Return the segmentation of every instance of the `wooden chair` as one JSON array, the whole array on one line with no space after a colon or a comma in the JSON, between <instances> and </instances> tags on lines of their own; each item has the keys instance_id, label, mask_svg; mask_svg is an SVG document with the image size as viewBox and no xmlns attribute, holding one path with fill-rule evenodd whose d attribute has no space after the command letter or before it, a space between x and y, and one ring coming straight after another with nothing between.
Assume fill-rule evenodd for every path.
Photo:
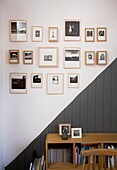
<instances>
[{"instance_id":1,"label":"wooden chair","mask_svg":"<svg viewBox=\"0 0 117 170\"><path fill-rule=\"evenodd\" d=\"M100 170L104 169L105 170L109 169L107 170L117 170L117 150L111 149L88 149L90 150L85 150L81 151L81 154L84 158L82 170L86 170L84 169L91 170L96 170L96 169Z\"/></svg>"}]
</instances>

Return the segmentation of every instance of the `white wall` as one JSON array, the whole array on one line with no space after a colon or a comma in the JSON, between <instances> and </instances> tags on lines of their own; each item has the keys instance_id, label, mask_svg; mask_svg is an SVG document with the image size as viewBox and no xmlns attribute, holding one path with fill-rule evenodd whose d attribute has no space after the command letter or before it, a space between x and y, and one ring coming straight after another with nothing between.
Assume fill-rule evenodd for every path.
<instances>
[{"instance_id":1,"label":"white wall","mask_svg":"<svg viewBox=\"0 0 117 170\"><path fill-rule=\"evenodd\" d=\"M3 23L3 28L2 32L3 36L3 42L4 46L2 50L3 68L3 73L4 77L3 82L4 83L2 88L4 96L3 100L4 104L4 136L3 134L4 142L4 164L5 166L13 160L33 139L37 137L46 126L72 101L89 83L93 81L95 77L103 71L107 66L84 66L84 50L92 50L96 51L101 50L108 50L108 66L116 57L117 38L117 16L116 12L117 6L117 0L88 0L90 1L82 0L40 0L35 0L31 1L27 0L2 0L3 10L4 8ZM44 46L54 46L59 48L59 64L58 68L38 68L38 46L46 47ZM9 20L13 19L26 19L28 23L28 42L21 43L17 43L9 42ZM28 94L9 94L9 72L24 72L28 73ZM82 23L82 40L79 42L64 42L64 19L80 19ZM63 68L63 47L81 47L81 69L70 70ZM64 73L64 95L46 95L46 73ZM102 26L108 27L107 28L108 33L107 42L102 43L96 42L92 43L88 43L84 42L84 28L89 27L100 27ZM30 74L33 72L38 72L43 73L44 80L42 89L32 89L30 83ZM67 73L76 72L80 73L80 88L76 89L68 89L67 84ZM31 26L44 26L44 38L43 42L36 43L31 41ZM8 64L8 49L20 49L20 57L21 61L19 65L14 65ZM59 43L49 43L47 38L48 36L48 26L58 26L59 30ZM30 49L34 50L34 64L31 66L23 65L22 54L22 50Z\"/></svg>"}]
</instances>

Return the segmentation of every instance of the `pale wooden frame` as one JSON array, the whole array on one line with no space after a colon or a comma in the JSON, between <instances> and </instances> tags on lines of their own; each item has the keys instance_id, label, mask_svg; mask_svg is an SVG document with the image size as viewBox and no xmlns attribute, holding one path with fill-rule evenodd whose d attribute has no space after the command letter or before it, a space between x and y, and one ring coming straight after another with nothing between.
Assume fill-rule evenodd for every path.
<instances>
[{"instance_id":1,"label":"pale wooden frame","mask_svg":"<svg viewBox=\"0 0 117 170\"><path fill-rule=\"evenodd\" d=\"M33 50L23 50L23 64L27 64L28 65L33 64ZM26 63L25 60L25 52L32 52L32 59L31 63Z\"/></svg>"},{"instance_id":2,"label":"pale wooden frame","mask_svg":"<svg viewBox=\"0 0 117 170\"><path fill-rule=\"evenodd\" d=\"M9 90L11 94L27 94L27 73L10 73L9 76ZM10 76L15 75L13 76L17 75L15 76L20 75L18 76L23 75L21 76L25 75L26 77L26 90L25 88L24 93L22 89L22 92L20 89L18 92L18 89L14 90L14 92L10 91L12 90L11 86L12 80L11 82L12 77Z\"/></svg>"},{"instance_id":3,"label":"pale wooden frame","mask_svg":"<svg viewBox=\"0 0 117 170\"><path fill-rule=\"evenodd\" d=\"M97 27L97 42L106 42L107 40L107 28L105 27ZM101 41L101 39L99 39L98 31L102 29L105 33L104 37Z\"/></svg>"},{"instance_id":4,"label":"pale wooden frame","mask_svg":"<svg viewBox=\"0 0 117 170\"><path fill-rule=\"evenodd\" d=\"M93 28L85 28L85 42L94 42L95 40L95 29ZM87 31L92 31L93 33L92 38L90 38L88 39L87 35Z\"/></svg>"},{"instance_id":5,"label":"pale wooden frame","mask_svg":"<svg viewBox=\"0 0 117 170\"><path fill-rule=\"evenodd\" d=\"M49 73L47 74L47 94L51 95L64 94L64 74L63 73ZM60 86L58 86L58 89L60 87L61 89L60 91L55 91L54 87L57 87L55 83L55 86L53 85L53 88L51 87L52 88L52 90L49 90L50 86L52 86L52 82L51 79L48 78L53 78L51 76L61 76L61 82L60 82L61 83ZM51 84L50 83L51 82ZM50 77L49 77L50 76Z\"/></svg>"},{"instance_id":6,"label":"pale wooden frame","mask_svg":"<svg viewBox=\"0 0 117 170\"><path fill-rule=\"evenodd\" d=\"M82 138L82 128L71 128L71 137L74 138ZM74 135L74 131L76 130L79 131L79 135L77 136Z\"/></svg>"},{"instance_id":7,"label":"pale wooden frame","mask_svg":"<svg viewBox=\"0 0 117 170\"><path fill-rule=\"evenodd\" d=\"M58 27L48 27L48 41L51 42L58 42ZM50 32L52 28L55 32L56 30L56 37L52 39L51 35L50 37Z\"/></svg>"},{"instance_id":8,"label":"pale wooden frame","mask_svg":"<svg viewBox=\"0 0 117 170\"><path fill-rule=\"evenodd\" d=\"M27 30L27 20L10 20L9 23L9 29L10 27L9 32L9 38L11 42L27 42L28 35ZM24 40L17 40L19 39L15 40L12 40L11 35L12 37L11 28L11 23L13 22L26 22L26 35L25 33L26 39ZM18 35L17 33L16 35ZM14 34L13 33L13 35L14 35ZM19 35L20 35L20 34L19 33Z\"/></svg>"},{"instance_id":9,"label":"pale wooden frame","mask_svg":"<svg viewBox=\"0 0 117 170\"><path fill-rule=\"evenodd\" d=\"M58 67L58 47L39 47L38 50L38 63L39 67L48 67L46 68ZM50 49L51 50L56 50L56 52L55 56L56 54L55 59L55 64L54 62L52 66L51 62L50 60L50 64L48 63L47 65L45 61L45 64L42 64L41 61L41 57L45 57L40 55L41 51L42 50L46 49L44 50L48 49L46 50Z\"/></svg>"},{"instance_id":10,"label":"pale wooden frame","mask_svg":"<svg viewBox=\"0 0 117 170\"><path fill-rule=\"evenodd\" d=\"M31 86L33 88L38 88L42 88L43 84L43 74L42 73L31 73ZM33 77L32 76L35 74L35 75L38 74L41 76L41 83L40 87L39 86L35 86L35 87L33 85L32 79Z\"/></svg>"},{"instance_id":11,"label":"pale wooden frame","mask_svg":"<svg viewBox=\"0 0 117 170\"><path fill-rule=\"evenodd\" d=\"M79 88L80 75L79 73L68 73L68 88ZM78 83L75 84L75 86L70 86L71 82L70 84L70 75L78 75ZM77 85L76 86L76 84L77 84Z\"/></svg>"},{"instance_id":12,"label":"pale wooden frame","mask_svg":"<svg viewBox=\"0 0 117 170\"><path fill-rule=\"evenodd\" d=\"M96 57L95 51L85 51L85 65L95 65L95 59L96 61L95 57ZM87 63L87 53L93 53L93 63Z\"/></svg>"},{"instance_id":13,"label":"pale wooden frame","mask_svg":"<svg viewBox=\"0 0 117 170\"><path fill-rule=\"evenodd\" d=\"M107 55L107 51L97 51L97 57L96 55L97 59L97 64L100 65L106 65L107 63ZM105 60L106 62L104 63L99 63L99 53L105 53Z\"/></svg>"},{"instance_id":14,"label":"pale wooden frame","mask_svg":"<svg viewBox=\"0 0 117 170\"><path fill-rule=\"evenodd\" d=\"M43 26L32 26L32 42L42 42L43 40ZM41 33L41 37L40 37L36 39L36 37L34 40L35 35L34 37L34 28L36 31L36 27L38 29L40 29Z\"/></svg>"},{"instance_id":15,"label":"pale wooden frame","mask_svg":"<svg viewBox=\"0 0 117 170\"><path fill-rule=\"evenodd\" d=\"M9 64L19 64L20 60L20 51L18 50L12 49L14 50L9 50ZM11 51L12 52L17 52L18 53L18 57L17 62L11 62L10 59L11 61L10 56Z\"/></svg>"},{"instance_id":16,"label":"pale wooden frame","mask_svg":"<svg viewBox=\"0 0 117 170\"><path fill-rule=\"evenodd\" d=\"M63 135L62 134L62 126L65 126L63 127L67 126L69 129L68 137L69 136L71 135L71 123L60 123L59 126L59 136Z\"/></svg>"}]
</instances>

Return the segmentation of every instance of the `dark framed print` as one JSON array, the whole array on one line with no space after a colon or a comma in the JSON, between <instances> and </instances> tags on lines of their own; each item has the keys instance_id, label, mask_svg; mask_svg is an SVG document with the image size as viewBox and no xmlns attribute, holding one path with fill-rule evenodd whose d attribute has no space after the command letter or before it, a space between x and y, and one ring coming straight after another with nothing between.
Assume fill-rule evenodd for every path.
<instances>
[{"instance_id":1,"label":"dark framed print","mask_svg":"<svg viewBox=\"0 0 117 170\"><path fill-rule=\"evenodd\" d=\"M63 94L64 92L64 75L61 73L50 73L48 74L47 75L47 94Z\"/></svg>"},{"instance_id":2,"label":"dark framed print","mask_svg":"<svg viewBox=\"0 0 117 170\"><path fill-rule=\"evenodd\" d=\"M64 133L68 133L66 134L70 136L71 134L71 124L69 123L60 123L59 126L59 136L60 136Z\"/></svg>"},{"instance_id":3,"label":"dark framed print","mask_svg":"<svg viewBox=\"0 0 117 170\"><path fill-rule=\"evenodd\" d=\"M58 47L39 47L39 67L57 67L58 65Z\"/></svg>"},{"instance_id":4,"label":"dark framed print","mask_svg":"<svg viewBox=\"0 0 117 170\"><path fill-rule=\"evenodd\" d=\"M66 19L65 22L65 41L80 41L81 39L81 21L76 19L72 20L73 19Z\"/></svg>"},{"instance_id":5,"label":"dark framed print","mask_svg":"<svg viewBox=\"0 0 117 170\"><path fill-rule=\"evenodd\" d=\"M58 27L48 27L48 41L51 42L58 42Z\"/></svg>"},{"instance_id":6,"label":"dark framed print","mask_svg":"<svg viewBox=\"0 0 117 170\"><path fill-rule=\"evenodd\" d=\"M78 88L79 86L79 73L68 73L68 87L71 88Z\"/></svg>"},{"instance_id":7,"label":"dark framed print","mask_svg":"<svg viewBox=\"0 0 117 170\"><path fill-rule=\"evenodd\" d=\"M72 138L82 138L82 128L71 128L71 134Z\"/></svg>"},{"instance_id":8,"label":"dark framed print","mask_svg":"<svg viewBox=\"0 0 117 170\"><path fill-rule=\"evenodd\" d=\"M9 50L9 64L19 64L19 50Z\"/></svg>"},{"instance_id":9,"label":"dark framed print","mask_svg":"<svg viewBox=\"0 0 117 170\"><path fill-rule=\"evenodd\" d=\"M34 88L42 88L43 74L41 73L32 73L31 76L31 87Z\"/></svg>"},{"instance_id":10,"label":"dark framed print","mask_svg":"<svg viewBox=\"0 0 117 170\"><path fill-rule=\"evenodd\" d=\"M27 21L25 20L10 20L10 41L15 42L26 42L27 40Z\"/></svg>"},{"instance_id":11,"label":"dark framed print","mask_svg":"<svg viewBox=\"0 0 117 170\"><path fill-rule=\"evenodd\" d=\"M74 68L75 69L80 68L80 48L76 47L72 47L70 48L69 46L68 48L64 48L64 68L71 69L69 68L73 69Z\"/></svg>"},{"instance_id":12,"label":"dark framed print","mask_svg":"<svg viewBox=\"0 0 117 170\"><path fill-rule=\"evenodd\" d=\"M85 64L88 65L94 65L95 63L95 51L85 51Z\"/></svg>"},{"instance_id":13,"label":"dark framed print","mask_svg":"<svg viewBox=\"0 0 117 170\"><path fill-rule=\"evenodd\" d=\"M105 27L98 27L97 30L97 41L99 42L103 42L107 41L107 28Z\"/></svg>"},{"instance_id":14,"label":"dark framed print","mask_svg":"<svg viewBox=\"0 0 117 170\"><path fill-rule=\"evenodd\" d=\"M107 63L107 51L97 51L97 64L100 65L106 65Z\"/></svg>"},{"instance_id":15,"label":"dark framed print","mask_svg":"<svg viewBox=\"0 0 117 170\"><path fill-rule=\"evenodd\" d=\"M33 64L33 51L31 50L24 50L23 53L23 64Z\"/></svg>"},{"instance_id":16,"label":"dark framed print","mask_svg":"<svg viewBox=\"0 0 117 170\"><path fill-rule=\"evenodd\" d=\"M41 26L33 26L32 29L32 41L36 42L40 42L43 41L43 27Z\"/></svg>"},{"instance_id":17,"label":"dark framed print","mask_svg":"<svg viewBox=\"0 0 117 170\"><path fill-rule=\"evenodd\" d=\"M23 94L27 93L27 73L10 73L10 93Z\"/></svg>"},{"instance_id":18,"label":"dark framed print","mask_svg":"<svg viewBox=\"0 0 117 170\"><path fill-rule=\"evenodd\" d=\"M94 42L95 40L95 29L93 28L85 28L85 42Z\"/></svg>"}]
</instances>

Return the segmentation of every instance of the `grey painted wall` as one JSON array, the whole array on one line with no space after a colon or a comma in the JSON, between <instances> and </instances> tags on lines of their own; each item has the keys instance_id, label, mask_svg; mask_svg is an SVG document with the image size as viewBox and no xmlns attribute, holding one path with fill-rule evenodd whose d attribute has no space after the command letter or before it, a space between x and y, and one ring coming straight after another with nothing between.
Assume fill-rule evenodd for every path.
<instances>
[{"instance_id":1,"label":"grey painted wall","mask_svg":"<svg viewBox=\"0 0 117 170\"><path fill-rule=\"evenodd\" d=\"M41 156L44 152L45 154L45 144L46 134L49 133L58 133L58 124L61 123L71 123L72 127L81 127L83 130L83 132L92 132L96 133L101 132L117 132L117 79L117 58L111 65L92 82L81 94L77 96L71 104L65 108L55 120L34 140L17 158L10 164L6 167L6 170L28 170L30 161L32 160L32 154L35 149L36 151L38 156Z\"/></svg>"}]
</instances>

